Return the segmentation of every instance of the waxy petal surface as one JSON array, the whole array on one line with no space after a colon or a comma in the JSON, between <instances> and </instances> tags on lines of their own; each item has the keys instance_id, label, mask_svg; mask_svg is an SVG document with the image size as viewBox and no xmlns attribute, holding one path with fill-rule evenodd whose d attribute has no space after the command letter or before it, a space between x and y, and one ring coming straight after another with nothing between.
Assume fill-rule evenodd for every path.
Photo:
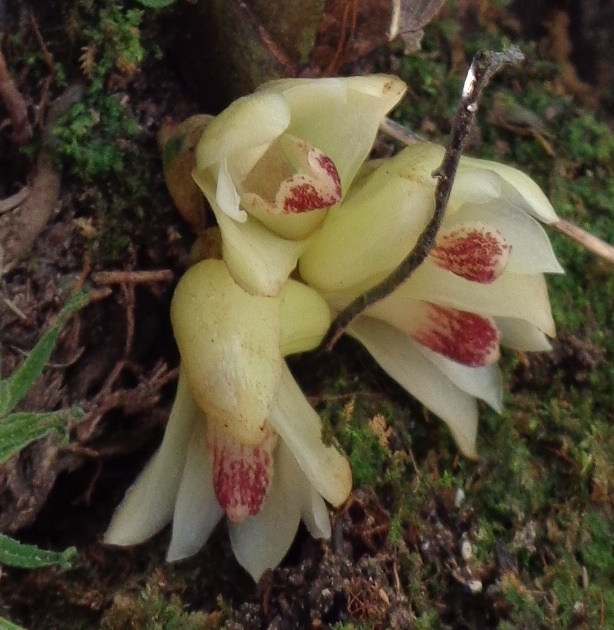
<instances>
[{"instance_id":1,"label":"waxy petal surface","mask_svg":"<svg viewBox=\"0 0 614 630\"><path fill-rule=\"evenodd\" d=\"M207 443L212 463L213 486L217 500L231 522L238 523L248 517L259 513L269 490L273 476L273 451L277 442L277 434L265 425L263 442L255 447L240 443L227 433L216 427L214 423L208 423Z\"/></svg>"},{"instance_id":2,"label":"waxy petal surface","mask_svg":"<svg viewBox=\"0 0 614 630\"><path fill-rule=\"evenodd\" d=\"M196 170L200 171L228 159L230 163L232 175L241 179L246 176L269 145L285 131L290 123L290 111L284 98L278 94L264 91L238 99L212 120L205 130L196 148ZM249 149L259 149L256 151L245 151Z\"/></svg>"},{"instance_id":3,"label":"waxy petal surface","mask_svg":"<svg viewBox=\"0 0 614 630\"><path fill-rule=\"evenodd\" d=\"M485 285L465 280L438 267L427 259L419 269L398 289L392 294L400 299L419 299L462 310L490 316L514 317L528 321L550 336L554 336L555 329L550 307L545 279L541 274L520 274L507 271L490 284Z\"/></svg>"},{"instance_id":4,"label":"waxy petal surface","mask_svg":"<svg viewBox=\"0 0 614 630\"><path fill-rule=\"evenodd\" d=\"M394 326L422 345L459 363L469 366L479 366L492 364L499 359L499 335L493 320L480 315L427 302L405 298L397 291L367 309L366 314L372 317L376 317Z\"/></svg>"},{"instance_id":5,"label":"waxy petal surface","mask_svg":"<svg viewBox=\"0 0 614 630\"><path fill-rule=\"evenodd\" d=\"M277 296L290 274L296 266L298 259L308 245L308 240L288 240L273 233L253 217L249 217L243 224L232 219L213 202L211 206L215 215L222 235L223 257L234 280L246 291L254 295L269 296ZM212 183L207 179L197 180L203 189L210 189Z\"/></svg>"},{"instance_id":6,"label":"waxy petal surface","mask_svg":"<svg viewBox=\"0 0 614 630\"><path fill-rule=\"evenodd\" d=\"M321 295L314 289L300 282L290 279L283 287L281 295L281 344L280 349L283 357L294 353L312 350L318 346L328 329L331 322L331 314L329 306Z\"/></svg>"},{"instance_id":7,"label":"waxy petal surface","mask_svg":"<svg viewBox=\"0 0 614 630\"><path fill-rule=\"evenodd\" d=\"M500 412L502 408L503 391L502 386L502 374L497 364L473 367L462 364L452 360L423 346L418 346L419 351L448 378L452 383L465 392L484 401L495 410Z\"/></svg>"},{"instance_id":8,"label":"waxy petal surface","mask_svg":"<svg viewBox=\"0 0 614 630\"><path fill-rule=\"evenodd\" d=\"M281 442L275 452L275 467L277 471L268 496L259 514L247 518L239 523L229 523L229 532L233 551L238 561L249 573L257 581L265 570L277 566L286 554L296 535L301 516L302 506L304 499L304 485L307 481L287 447Z\"/></svg>"},{"instance_id":9,"label":"waxy petal surface","mask_svg":"<svg viewBox=\"0 0 614 630\"><path fill-rule=\"evenodd\" d=\"M438 235L435 247L431 250L430 255L432 259L438 266L470 281L488 284L497 278L505 269L511 250L511 246L499 231L482 223L463 223L453 228L441 231Z\"/></svg>"},{"instance_id":10,"label":"waxy petal surface","mask_svg":"<svg viewBox=\"0 0 614 630\"><path fill-rule=\"evenodd\" d=\"M391 173L392 165L387 162L366 178L363 185L340 204L331 208L321 229L312 236L308 247L299 262L299 271L307 283L325 292L346 290L375 282L396 267L410 251L433 211L433 189Z\"/></svg>"},{"instance_id":11,"label":"waxy petal surface","mask_svg":"<svg viewBox=\"0 0 614 630\"><path fill-rule=\"evenodd\" d=\"M199 551L223 516L223 511L216 499L213 487L212 467L206 444L206 422L199 422L194 428L186 456L182 479L178 490L173 517L172 534L166 560L170 562L191 556Z\"/></svg>"},{"instance_id":12,"label":"waxy petal surface","mask_svg":"<svg viewBox=\"0 0 614 630\"><path fill-rule=\"evenodd\" d=\"M496 322L501 334L501 341L502 345L521 351L550 351L552 347L546 335L534 325L524 320L510 317L497 317Z\"/></svg>"},{"instance_id":13,"label":"waxy petal surface","mask_svg":"<svg viewBox=\"0 0 614 630\"><path fill-rule=\"evenodd\" d=\"M274 144L244 182L245 193L243 197L243 205L258 218L265 218L262 213L279 214L298 214L326 208L340 201L342 193L339 175L333 161L318 149L305 141L285 133L280 140Z\"/></svg>"},{"instance_id":14,"label":"waxy petal surface","mask_svg":"<svg viewBox=\"0 0 614 630\"><path fill-rule=\"evenodd\" d=\"M451 309L433 304L423 303L426 312L421 326L414 330L411 336L414 340L428 348L464 365L471 366L489 365L497 361L499 357L499 334L492 320L473 313Z\"/></svg>"},{"instance_id":15,"label":"waxy petal surface","mask_svg":"<svg viewBox=\"0 0 614 630\"><path fill-rule=\"evenodd\" d=\"M335 448L322 442L320 417L311 406L307 400L284 363L279 391L269 419L270 424L279 434L296 459L303 473L321 496L337 507L347 498L351 489L351 470L345 457Z\"/></svg>"},{"instance_id":16,"label":"waxy petal surface","mask_svg":"<svg viewBox=\"0 0 614 630\"><path fill-rule=\"evenodd\" d=\"M382 118L402 98L407 86L395 76L380 74L360 77L313 79L282 79L264 84L257 92L274 92L282 95L289 107L292 114L288 132L309 142L332 160L339 174L342 187L345 191L371 150Z\"/></svg>"},{"instance_id":17,"label":"waxy petal surface","mask_svg":"<svg viewBox=\"0 0 614 630\"><path fill-rule=\"evenodd\" d=\"M184 370L193 396L210 421L224 428L244 444L259 445L264 437L263 428L277 394L281 375L280 332L281 299L248 294L234 281L223 261L210 259L199 262L187 271L178 284L171 305L171 319Z\"/></svg>"},{"instance_id":18,"label":"waxy petal surface","mask_svg":"<svg viewBox=\"0 0 614 630\"><path fill-rule=\"evenodd\" d=\"M517 273L535 274L540 273L561 273L563 270L557 260L548 237L542 226L524 210L505 198L501 198L480 204L464 204L452 217L446 217L442 227L444 231L451 230L468 222L482 223L498 231L509 245L511 250L508 259L506 269Z\"/></svg>"},{"instance_id":19,"label":"waxy petal surface","mask_svg":"<svg viewBox=\"0 0 614 630\"><path fill-rule=\"evenodd\" d=\"M177 392L161 446L127 492L122 502L116 510L104 538L106 543L116 545L129 545L141 543L156 533L171 521L174 509L177 492L183 475L184 463L194 426L204 420L189 391L185 374L181 370L177 387Z\"/></svg>"}]
</instances>

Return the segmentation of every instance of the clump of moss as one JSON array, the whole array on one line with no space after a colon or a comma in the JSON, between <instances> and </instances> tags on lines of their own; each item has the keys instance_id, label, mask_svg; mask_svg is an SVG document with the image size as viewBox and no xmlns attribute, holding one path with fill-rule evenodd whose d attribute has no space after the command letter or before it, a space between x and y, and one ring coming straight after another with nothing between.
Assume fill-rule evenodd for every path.
<instances>
[{"instance_id":1,"label":"clump of moss","mask_svg":"<svg viewBox=\"0 0 614 630\"><path fill-rule=\"evenodd\" d=\"M116 3L105 1L101 6L84 1L75 4L65 26L75 45L83 50L80 58L81 74L86 80L83 96L59 120L54 129L54 154L63 172L71 177L75 183L86 184L78 202L83 211L94 214L92 249L96 261L108 262L121 258L142 233L151 227L154 191L161 188L156 145L152 135L141 127L130 108L129 89L147 55L151 53L143 44L141 30L143 12L135 9L125 9Z\"/></svg>"},{"instance_id":2,"label":"clump of moss","mask_svg":"<svg viewBox=\"0 0 614 630\"><path fill-rule=\"evenodd\" d=\"M187 612L177 596L173 596L169 599L163 596L155 582L151 580L139 594L119 594L115 596L113 603L104 615L100 625L101 630L127 630L139 628L145 630L215 630L222 627L224 617L222 613L218 612L207 614L195 612Z\"/></svg>"}]
</instances>

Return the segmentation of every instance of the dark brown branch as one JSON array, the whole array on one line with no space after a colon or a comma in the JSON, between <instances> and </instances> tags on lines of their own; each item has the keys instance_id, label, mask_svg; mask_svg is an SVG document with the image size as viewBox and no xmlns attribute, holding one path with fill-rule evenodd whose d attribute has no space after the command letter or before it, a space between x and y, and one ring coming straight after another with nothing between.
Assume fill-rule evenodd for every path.
<instances>
[{"instance_id":1,"label":"dark brown branch","mask_svg":"<svg viewBox=\"0 0 614 630\"><path fill-rule=\"evenodd\" d=\"M31 129L28 121L27 106L24 99L18 89L10 74L2 51L0 49L0 98L4 103L10 115L13 128L13 137L17 144L22 144L28 140L31 136Z\"/></svg>"},{"instance_id":2,"label":"dark brown branch","mask_svg":"<svg viewBox=\"0 0 614 630\"><path fill-rule=\"evenodd\" d=\"M494 74L505 65L519 63L525 58L517 47L513 47L503 52L483 51L475 56L467 74L459 105L454 117L449 144L441 164L431 175L438 179L435 189L435 206L432 218L418 238L415 246L399 266L383 281L355 299L336 317L320 346L330 351L350 323L370 305L383 299L409 278L424 261L435 244L436 237L445 213L463 148L474 124L480 95Z\"/></svg>"}]
</instances>

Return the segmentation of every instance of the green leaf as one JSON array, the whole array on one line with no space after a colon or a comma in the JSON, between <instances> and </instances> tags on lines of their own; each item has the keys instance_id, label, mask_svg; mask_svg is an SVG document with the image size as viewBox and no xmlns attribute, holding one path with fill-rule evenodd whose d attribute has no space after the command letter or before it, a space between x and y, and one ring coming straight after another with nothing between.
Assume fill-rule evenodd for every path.
<instances>
[{"instance_id":1,"label":"green leaf","mask_svg":"<svg viewBox=\"0 0 614 630\"><path fill-rule=\"evenodd\" d=\"M59 565L62 569L66 569L70 567L78 555L76 548L71 547L61 552L57 552L46 550L42 550L35 546L21 543L10 537L0 533L0 564L13 567L28 569L39 568L54 565Z\"/></svg>"},{"instance_id":2,"label":"green leaf","mask_svg":"<svg viewBox=\"0 0 614 630\"><path fill-rule=\"evenodd\" d=\"M0 617L0 630L26 630L21 626L17 626L19 625L14 624L8 620Z\"/></svg>"},{"instance_id":3,"label":"green leaf","mask_svg":"<svg viewBox=\"0 0 614 630\"><path fill-rule=\"evenodd\" d=\"M140 4L146 7L155 9L164 8L169 6L177 0L137 0Z\"/></svg>"},{"instance_id":4,"label":"green leaf","mask_svg":"<svg viewBox=\"0 0 614 630\"><path fill-rule=\"evenodd\" d=\"M0 420L0 464L21 450L30 443L42 438L52 432L57 432L61 435L65 435L68 423L80 422L84 417L83 410L75 407L51 412L27 412L11 414L5 418Z\"/></svg>"},{"instance_id":5,"label":"green leaf","mask_svg":"<svg viewBox=\"0 0 614 630\"><path fill-rule=\"evenodd\" d=\"M50 356L62 326L69 317L88 303L89 299L87 292L82 291L70 298L58 316L56 323L42 336L22 365L7 379L0 381L0 418L10 413L25 395L31 386L41 373Z\"/></svg>"}]
</instances>

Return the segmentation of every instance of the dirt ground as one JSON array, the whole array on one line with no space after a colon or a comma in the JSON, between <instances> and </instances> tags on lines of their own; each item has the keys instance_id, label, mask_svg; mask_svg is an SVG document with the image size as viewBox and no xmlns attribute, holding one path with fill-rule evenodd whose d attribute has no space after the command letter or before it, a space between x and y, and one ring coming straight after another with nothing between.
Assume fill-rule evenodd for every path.
<instances>
[{"instance_id":1,"label":"dirt ground","mask_svg":"<svg viewBox=\"0 0 614 630\"><path fill-rule=\"evenodd\" d=\"M0 110L0 349L2 377L12 374L77 286L89 289L91 302L64 326L50 363L20 405L21 410L51 410L77 405L85 411L85 420L71 427L69 443L51 436L28 447L0 468L0 531L49 550L76 546L79 555L71 569L0 569L0 616L31 629L208 628L252 629L269 628L614 628L614 493L612 267L557 235L552 238L569 274L551 286L559 335L552 352L537 356L507 354L503 361L508 411L500 417L484 409L480 462L464 462L440 422L388 380L366 353L345 339L326 363L307 355L290 364L303 388L350 456L357 489L333 516L332 540L315 542L302 529L283 564L254 584L233 558L223 522L198 556L171 566L164 563L168 531L134 549L111 549L99 542L115 507L160 440L174 393L178 359L167 312L174 285L187 267L192 235L165 189L156 135L163 121L180 121L201 110L195 90L184 80L172 25L182 2L160 14L135 4L82 0L30 4L0 0L0 21L3 74ZM472 153L520 164L550 192L558 212L612 242L614 218L614 143L604 130L614 117L614 96L597 76L582 75L580 39L567 27L575 12L541 5L539 19L521 21L506 2L460 2L429 26L423 51L405 61L399 48L381 48L344 71L396 71L410 82L410 93L397 118L431 139L444 139L468 60L478 47L518 41L538 64L495 85L481 116L483 126L472 142ZM380 151L394 144L385 137Z\"/></svg>"}]
</instances>

